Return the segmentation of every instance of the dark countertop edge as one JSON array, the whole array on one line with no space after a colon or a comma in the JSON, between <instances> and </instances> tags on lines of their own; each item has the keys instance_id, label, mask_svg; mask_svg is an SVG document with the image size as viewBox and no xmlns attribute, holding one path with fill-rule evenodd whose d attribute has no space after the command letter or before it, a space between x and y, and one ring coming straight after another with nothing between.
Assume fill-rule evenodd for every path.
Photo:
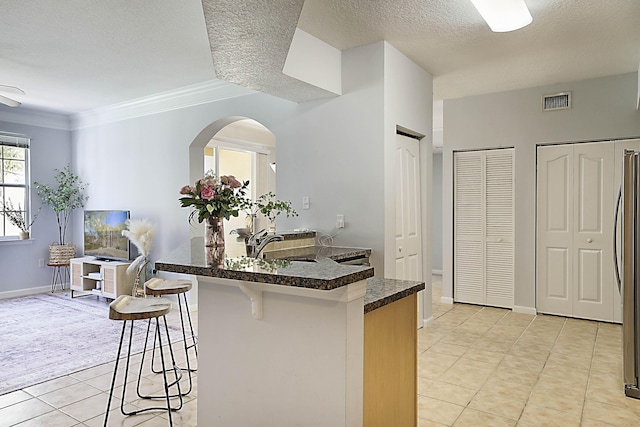
<instances>
[{"instance_id":1,"label":"dark countertop edge","mask_svg":"<svg viewBox=\"0 0 640 427\"><path fill-rule=\"evenodd\" d=\"M413 284L395 292L389 295L385 295L373 301L364 304L364 312L365 314L404 298L425 289L425 282L412 282ZM370 293L370 286L373 286L373 280L369 279L367 281L367 292ZM394 279L383 279L385 281L392 280ZM365 300L367 299L365 295Z\"/></svg>"},{"instance_id":2,"label":"dark countertop edge","mask_svg":"<svg viewBox=\"0 0 640 427\"><path fill-rule=\"evenodd\" d=\"M343 286L373 277L374 272L372 267L357 272L349 273L334 279L321 279L295 276L277 275L262 273L228 270L206 267L190 266L157 262L155 264L156 270L177 273L195 275L215 278L219 278L248 281L252 282L304 288L320 290L331 290L339 288Z\"/></svg>"},{"instance_id":3,"label":"dark countertop edge","mask_svg":"<svg viewBox=\"0 0 640 427\"><path fill-rule=\"evenodd\" d=\"M333 251L338 251L342 250L343 252L339 253L323 254L323 256L336 261L340 261L353 259L370 257L373 249L367 248L361 248L347 247L334 246L326 248ZM265 252L265 259L287 259L291 260L302 259L308 259L315 254L310 254L288 255L292 252L308 250L312 247L314 251L325 249L325 246L306 246L282 249Z\"/></svg>"},{"instance_id":4,"label":"dark countertop edge","mask_svg":"<svg viewBox=\"0 0 640 427\"><path fill-rule=\"evenodd\" d=\"M307 230L309 231L293 231L277 232L277 234L279 234L283 236L285 241L286 240L293 240L311 238L315 238L316 236L316 232L311 230Z\"/></svg>"}]
</instances>

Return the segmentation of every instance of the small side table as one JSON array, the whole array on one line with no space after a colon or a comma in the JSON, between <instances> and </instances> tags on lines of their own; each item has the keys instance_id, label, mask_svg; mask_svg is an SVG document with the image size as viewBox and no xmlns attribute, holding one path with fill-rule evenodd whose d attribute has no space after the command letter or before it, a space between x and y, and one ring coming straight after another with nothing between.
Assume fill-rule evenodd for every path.
<instances>
[{"instance_id":1,"label":"small side table","mask_svg":"<svg viewBox=\"0 0 640 427\"><path fill-rule=\"evenodd\" d=\"M51 288L51 293L55 292L56 285L59 284L62 291L65 289L65 281L66 279L70 280L70 263L48 263L47 265L54 268L52 279Z\"/></svg>"}]
</instances>

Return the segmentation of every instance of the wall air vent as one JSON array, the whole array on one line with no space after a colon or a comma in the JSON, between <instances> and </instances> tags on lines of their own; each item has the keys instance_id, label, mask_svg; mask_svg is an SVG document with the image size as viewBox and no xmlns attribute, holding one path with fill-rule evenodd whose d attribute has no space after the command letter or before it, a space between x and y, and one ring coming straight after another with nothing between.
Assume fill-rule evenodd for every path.
<instances>
[{"instance_id":1,"label":"wall air vent","mask_svg":"<svg viewBox=\"0 0 640 427\"><path fill-rule=\"evenodd\" d=\"M571 92L563 92L561 93L544 95L542 99L542 111L550 111L566 109L571 109Z\"/></svg>"}]
</instances>

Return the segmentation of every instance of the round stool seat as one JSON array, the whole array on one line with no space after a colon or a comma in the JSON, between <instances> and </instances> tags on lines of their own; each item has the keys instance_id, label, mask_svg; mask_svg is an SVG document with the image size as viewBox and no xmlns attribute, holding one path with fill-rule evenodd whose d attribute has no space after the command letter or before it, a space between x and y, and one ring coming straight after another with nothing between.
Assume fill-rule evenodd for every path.
<instances>
[{"instance_id":1,"label":"round stool seat","mask_svg":"<svg viewBox=\"0 0 640 427\"><path fill-rule=\"evenodd\" d=\"M147 294L156 296L160 295L179 294L188 292L192 287L191 281L185 280L167 280L156 278L152 278L145 283L145 289Z\"/></svg>"},{"instance_id":2,"label":"round stool seat","mask_svg":"<svg viewBox=\"0 0 640 427\"><path fill-rule=\"evenodd\" d=\"M122 295L109 304L109 318L113 320L136 320L156 318L167 314L171 309L171 301L163 298L138 298L127 295Z\"/></svg>"}]
</instances>

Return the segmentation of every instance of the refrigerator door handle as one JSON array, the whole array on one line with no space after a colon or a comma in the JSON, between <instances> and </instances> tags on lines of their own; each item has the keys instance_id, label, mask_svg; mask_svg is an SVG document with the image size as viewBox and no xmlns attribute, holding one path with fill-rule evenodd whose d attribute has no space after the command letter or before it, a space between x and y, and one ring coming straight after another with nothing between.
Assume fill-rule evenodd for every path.
<instances>
[{"instance_id":1,"label":"refrigerator door handle","mask_svg":"<svg viewBox=\"0 0 640 427\"><path fill-rule=\"evenodd\" d=\"M622 197L622 183L619 188L617 199L615 206L614 218L613 233L613 253L615 273L616 280L620 295L622 295L622 283L620 273L618 257L617 238L618 218L619 212L619 208L621 203Z\"/></svg>"}]
</instances>

